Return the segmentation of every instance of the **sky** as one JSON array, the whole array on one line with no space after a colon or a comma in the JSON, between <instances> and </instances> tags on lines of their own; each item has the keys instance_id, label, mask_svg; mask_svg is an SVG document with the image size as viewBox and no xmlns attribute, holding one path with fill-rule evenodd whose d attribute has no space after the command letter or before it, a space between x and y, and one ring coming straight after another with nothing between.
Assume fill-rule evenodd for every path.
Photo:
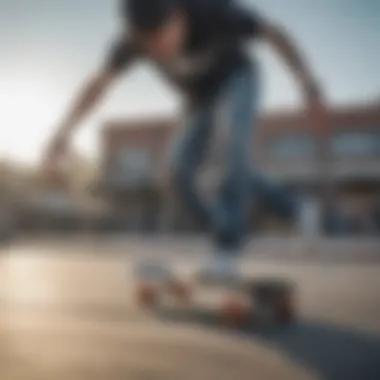
<instances>
[{"instance_id":1,"label":"sky","mask_svg":"<svg viewBox=\"0 0 380 380\"><path fill-rule=\"evenodd\" d=\"M120 26L117 11L117 0L0 0L0 156L29 163L37 163L48 139L68 108L81 85L103 62ZM314 70L324 85L329 99L333 104L362 103L380 96L380 0L242 0L250 7L256 8L271 20L286 26L305 53ZM180 104L179 97L160 77L152 68L144 63L133 68L111 91L100 107L83 125L75 141L76 146L92 156L97 154L99 132L107 119L156 114L169 115L177 111ZM266 46L258 46L257 53L264 76L263 109L269 110L287 106L294 107L300 104L300 95L291 76L274 54Z\"/></svg>"}]
</instances>

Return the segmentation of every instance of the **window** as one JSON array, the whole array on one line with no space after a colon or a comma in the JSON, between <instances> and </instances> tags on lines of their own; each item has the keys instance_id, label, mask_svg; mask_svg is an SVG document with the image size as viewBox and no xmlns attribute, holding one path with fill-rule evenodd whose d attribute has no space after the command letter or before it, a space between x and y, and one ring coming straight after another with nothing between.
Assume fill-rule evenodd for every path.
<instances>
[{"instance_id":1,"label":"window","mask_svg":"<svg viewBox=\"0 0 380 380\"><path fill-rule=\"evenodd\" d=\"M149 153L146 149L138 148L124 148L117 151L113 156L110 165L111 172L110 175L114 177L123 178L130 178L143 177L147 176L150 172L150 160Z\"/></svg>"},{"instance_id":2,"label":"window","mask_svg":"<svg viewBox=\"0 0 380 380\"><path fill-rule=\"evenodd\" d=\"M316 151L316 146L315 142L311 136L307 134L303 133L293 133L284 135L272 141L270 149L271 149L272 154L278 158L297 158L301 157L304 158L310 157L314 155Z\"/></svg>"},{"instance_id":3,"label":"window","mask_svg":"<svg viewBox=\"0 0 380 380\"><path fill-rule=\"evenodd\" d=\"M130 172L128 173L134 173L138 174L146 171L148 167L149 163L147 152L141 149L134 148L132 149L124 149L119 152L118 157L118 164L124 173Z\"/></svg>"},{"instance_id":4,"label":"window","mask_svg":"<svg viewBox=\"0 0 380 380\"><path fill-rule=\"evenodd\" d=\"M333 136L332 147L333 153L338 156L371 156L380 154L380 133L374 131L362 132L352 131L354 132L342 132L336 133L334 137Z\"/></svg>"}]
</instances>

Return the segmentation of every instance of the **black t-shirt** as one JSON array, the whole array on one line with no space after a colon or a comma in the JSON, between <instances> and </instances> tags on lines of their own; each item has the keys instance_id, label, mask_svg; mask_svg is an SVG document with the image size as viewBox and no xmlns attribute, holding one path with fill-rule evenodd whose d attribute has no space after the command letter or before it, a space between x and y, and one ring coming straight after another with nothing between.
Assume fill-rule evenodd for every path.
<instances>
[{"instance_id":1,"label":"black t-shirt","mask_svg":"<svg viewBox=\"0 0 380 380\"><path fill-rule=\"evenodd\" d=\"M242 8L234 4L233 0L179 0L180 3L188 18L190 26L190 33L183 54L175 60L163 63L154 62L170 81L174 85L178 86L184 93L192 97L201 98L212 96L217 93L219 87L228 76L240 68L251 64L249 56L244 45L248 41L258 36L262 28L260 19L255 13ZM120 72L136 59L145 57L133 39L123 37L116 41L111 50L108 60L108 66L112 71Z\"/></svg>"}]
</instances>

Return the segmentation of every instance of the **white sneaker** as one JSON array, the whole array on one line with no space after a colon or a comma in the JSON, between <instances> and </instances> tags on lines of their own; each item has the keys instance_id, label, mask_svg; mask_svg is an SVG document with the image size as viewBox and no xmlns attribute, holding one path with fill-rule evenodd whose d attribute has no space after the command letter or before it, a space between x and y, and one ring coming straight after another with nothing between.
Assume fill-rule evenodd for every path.
<instances>
[{"instance_id":1,"label":"white sneaker","mask_svg":"<svg viewBox=\"0 0 380 380\"><path fill-rule=\"evenodd\" d=\"M232 253L220 253L213 256L210 260L206 262L203 268L201 268L199 275L201 282L206 283L213 283L217 284L221 283L227 285L231 283L235 283L238 279L238 258Z\"/></svg>"}]
</instances>

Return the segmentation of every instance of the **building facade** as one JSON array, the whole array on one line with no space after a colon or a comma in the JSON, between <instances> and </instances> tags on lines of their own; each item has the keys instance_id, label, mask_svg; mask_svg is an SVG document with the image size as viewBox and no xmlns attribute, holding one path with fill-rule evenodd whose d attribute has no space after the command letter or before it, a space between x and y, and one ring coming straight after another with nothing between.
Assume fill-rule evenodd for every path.
<instances>
[{"instance_id":1,"label":"building facade","mask_svg":"<svg viewBox=\"0 0 380 380\"><path fill-rule=\"evenodd\" d=\"M379 218L380 206L380 103L333 108L328 111L327 120L323 125L318 125L300 111L281 111L265 115L255 124L252 140L252 163L262 173L285 186L291 191L304 196L325 213L333 207L340 216L340 230L349 233L377 234L380 230ZM167 164L172 143L180 124L174 119L153 119L111 121L106 124L102 132L102 176L99 188L102 196L111 203L123 222L125 229L151 231L198 229L196 225L176 201L166 179L168 175ZM199 185L204 187L206 196L211 195L217 183L223 160L222 135L223 127L216 126L216 137L200 174ZM265 210L256 209L252 218L252 223L265 217Z\"/></svg>"}]
</instances>

